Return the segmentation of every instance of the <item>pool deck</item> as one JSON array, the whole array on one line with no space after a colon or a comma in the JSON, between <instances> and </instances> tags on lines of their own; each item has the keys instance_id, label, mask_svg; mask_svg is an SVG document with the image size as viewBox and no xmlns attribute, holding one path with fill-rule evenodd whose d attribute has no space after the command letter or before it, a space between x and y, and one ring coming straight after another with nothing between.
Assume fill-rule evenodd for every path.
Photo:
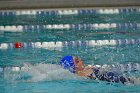
<instances>
[{"instance_id":1,"label":"pool deck","mask_svg":"<svg viewBox=\"0 0 140 93\"><path fill-rule=\"evenodd\" d=\"M0 0L0 10L11 9L44 9L59 8L77 8L84 7L82 8L87 7L139 7L140 5L140 0Z\"/></svg>"}]
</instances>

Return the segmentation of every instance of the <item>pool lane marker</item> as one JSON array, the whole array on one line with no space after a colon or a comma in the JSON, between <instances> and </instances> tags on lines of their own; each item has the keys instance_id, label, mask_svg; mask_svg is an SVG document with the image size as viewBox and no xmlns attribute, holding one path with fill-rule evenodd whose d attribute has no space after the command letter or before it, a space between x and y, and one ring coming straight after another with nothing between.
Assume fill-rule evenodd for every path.
<instances>
[{"instance_id":1,"label":"pool lane marker","mask_svg":"<svg viewBox=\"0 0 140 93\"><path fill-rule=\"evenodd\" d=\"M41 31L46 29L49 30L71 30L69 29L76 30L102 30L107 29L105 30L112 29L121 29L119 30L128 29L140 29L140 23L109 23L111 24L107 23L98 23L100 24L95 23L93 24L55 24L39 25L20 25L14 26L16 25L10 26L0 26L0 31L5 32L32 32L30 31L35 32L37 32L41 30Z\"/></svg>"},{"instance_id":2,"label":"pool lane marker","mask_svg":"<svg viewBox=\"0 0 140 93\"><path fill-rule=\"evenodd\" d=\"M0 26L0 31L9 32L23 32L23 26L20 25L16 26L12 25L14 26Z\"/></svg>"},{"instance_id":3,"label":"pool lane marker","mask_svg":"<svg viewBox=\"0 0 140 93\"><path fill-rule=\"evenodd\" d=\"M106 9L108 8L101 9L103 8L98 9L94 9L90 8L91 9L59 9L45 10L46 9L42 10L32 10L34 9L26 10L6 10L8 11L4 10L0 11L0 17L13 16L25 15L29 15L44 16L54 16L69 15L80 15L87 14L85 15L90 14L114 14L127 13L140 12L140 8L110 8Z\"/></svg>"},{"instance_id":4,"label":"pool lane marker","mask_svg":"<svg viewBox=\"0 0 140 93\"><path fill-rule=\"evenodd\" d=\"M86 46L90 47L101 46L110 46L123 45L127 45L131 44L132 45L136 44L140 44L140 38L138 39L126 39L110 40L94 40L78 41L68 41L60 42L62 41L52 42L27 42L29 43L24 42L8 43L1 43L0 45L0 49L4 50L5 49L12 49L23 48L27 49L28 48L41 48L48 49L52 48L51 49L67 47L75 47Z\"/></svg>"}]
</instances>

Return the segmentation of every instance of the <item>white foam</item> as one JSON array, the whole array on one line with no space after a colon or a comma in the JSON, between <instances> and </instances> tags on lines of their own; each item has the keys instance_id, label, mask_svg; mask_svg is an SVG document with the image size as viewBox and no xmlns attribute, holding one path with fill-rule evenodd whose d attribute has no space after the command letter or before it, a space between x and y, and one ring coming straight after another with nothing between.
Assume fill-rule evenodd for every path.
<instances>
[{"instance_id":1,"label":"white foam","mask_svg":"<svg viewBox=\"0 0 140 93\"><path fill-rule=\"evenodd\" d=\"M100 65L94 65L98 68L100 68L102 66Z\"/></svg>"},{"instance_id":2,"label":"white foam","mask_svg":"<svg viewBox=\"0 0 140 93\"><path fill-rule=\"evenodd\" d=\"M107 68L108 66L109 65L105 64L101 67L103 68Z\"/></svg>"},{"instance_id":3,"label":"white foam","mask_svg":"<svg viewBox=\"0 0 140 93\"><path fill-rule=\"evenodd\" d=\"M28 81L34 82L43 81L57 80L66 79L78 79L78 76L65 69L63 69L60 65L50 64L45 64L39 63L41 64L32 65L28 64L24 64L24 68L21 69L22 71L23 72L31 76L31 77Z\"/></svg>"},{"instance_id":4,"label":"white foam","mask_svg":"<svg viewBox=\"0 0 140 93\"><path fill-rule=\"evenodd\" d=\"M4 68L0 67L0 73L3 73L3 69Z\"/></svg>"},{"instance_id":5,"label":"white foam","mask_svg":"<svg viewBox=\"0 0 140 93\"><path fill-rule=\"evenodd\" d=\"M12 71L20 71L20 67L12 67Z\"/></svg>"}]
</instances>

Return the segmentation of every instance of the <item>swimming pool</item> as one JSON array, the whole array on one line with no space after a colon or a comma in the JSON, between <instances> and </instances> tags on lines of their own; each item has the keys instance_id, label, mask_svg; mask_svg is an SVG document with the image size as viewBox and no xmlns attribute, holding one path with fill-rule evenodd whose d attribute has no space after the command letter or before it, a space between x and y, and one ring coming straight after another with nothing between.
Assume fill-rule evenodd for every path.
<instances>
[{"instance_id":1,"label":"swimming pool","mask_svg":"<svg viewBox=\"0 0 140 93\"><path fill-rule=\"evenodd\" d=\"M0 93L17 93L15 92L24 93L88 93L121 93L119 92L128 93L140 93L140 82L138 79L135 84L131 84L125 85L118 83L111 83L95 80L91 80L79 77L61 68L57 65L62 57L66 55L73 55L82 58L85 63L93 65L93 64L100 65L103 67L111 66L120 73L122 72L126 75L133 77L140 77L140 61L139 63L140 57L140 21L139 17L140 13L140 8L130 8L108 9L99 9L101 8L94 9L91 8L87 9L71 9L33 10L10 10L0 11L0 78ZM16 47L17 44L21 45L21 47Z\"/></svg>"}]
</instances>

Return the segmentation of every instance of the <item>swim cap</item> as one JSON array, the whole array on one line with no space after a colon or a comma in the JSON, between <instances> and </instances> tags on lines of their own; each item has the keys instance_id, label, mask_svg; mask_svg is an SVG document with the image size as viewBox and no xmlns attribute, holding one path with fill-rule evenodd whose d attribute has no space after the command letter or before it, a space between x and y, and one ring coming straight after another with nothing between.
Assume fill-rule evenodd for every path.
<instances>
[{"instance_id":1,"label":"swim cap","mask_svg":"<svg viewBox=\"0 0 140 93\"><path fill-rule=\"evenodd\" d=\"M64 57L63 57L60 63L60 65L64 68L69 70L70 72L75 73L75 68L74 61L72 56L66 56Z\"/></svg>"}]
</instances>

